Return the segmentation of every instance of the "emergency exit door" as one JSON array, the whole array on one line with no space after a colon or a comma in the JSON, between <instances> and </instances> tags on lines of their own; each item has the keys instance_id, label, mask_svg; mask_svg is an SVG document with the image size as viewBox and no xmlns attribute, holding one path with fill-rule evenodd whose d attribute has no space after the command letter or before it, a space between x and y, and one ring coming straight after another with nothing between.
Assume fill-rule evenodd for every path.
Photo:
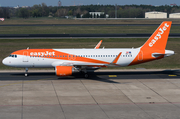
<instances>
[{"instance_id":1,"label":"emergency exit door","mask_svg":"<svg viewBox=\"0 0 180 119\"><path fill-rule=\"evenodd\" d=\"M23 53L23 62L28 62L28 52L26 51L24 52Z\"/></svg>"}]
</instances>

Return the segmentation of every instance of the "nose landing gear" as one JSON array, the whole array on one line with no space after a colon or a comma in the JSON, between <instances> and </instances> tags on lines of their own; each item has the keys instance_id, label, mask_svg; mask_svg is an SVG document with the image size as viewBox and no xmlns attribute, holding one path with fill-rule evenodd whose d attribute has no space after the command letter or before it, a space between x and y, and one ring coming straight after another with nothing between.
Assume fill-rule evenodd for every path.
<instances>
[{"instance_id":1,"label":"nose landing gear","mask_svg":"<svg viewBox=\"0 0 180 119\"><path fill-rule=\"evenodd\" d=\"M25 68L25 77L29 76L28 75L28 68Z\"/></svg>"}]
</instances>

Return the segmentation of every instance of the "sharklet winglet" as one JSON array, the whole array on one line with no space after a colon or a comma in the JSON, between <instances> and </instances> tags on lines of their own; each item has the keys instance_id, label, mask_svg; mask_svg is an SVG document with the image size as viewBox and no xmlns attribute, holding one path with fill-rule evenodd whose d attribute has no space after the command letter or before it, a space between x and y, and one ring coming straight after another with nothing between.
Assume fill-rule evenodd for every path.
<instances>
[{"instance_id":1,"label":"sharklet winglet","mask_svg":"<svg viewBox=\"0 0 180 119\"><path fill-rule=\"evenodd\" d=\"M118 60L122 53L121 51L118 55L110 64L116 64Z\"/></svg>"},{"instance_id":2,"label":"sharklet winglet","mask_svg":"<svg viewBox=\"0 0 180 119\"><path fill-rule=\"evenodd\" d=\"M102 42L102 39L95 47L94 49L99 49L100 46Z\"/></svg>"}]
</instances>

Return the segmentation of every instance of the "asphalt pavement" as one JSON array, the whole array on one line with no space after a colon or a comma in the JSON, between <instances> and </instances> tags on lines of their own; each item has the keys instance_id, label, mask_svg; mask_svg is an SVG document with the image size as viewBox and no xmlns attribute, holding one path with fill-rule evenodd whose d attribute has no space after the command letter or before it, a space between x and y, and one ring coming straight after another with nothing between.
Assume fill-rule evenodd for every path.
<instances>
[{"instance_id":1,"label":"asphalt pavement","mask_svg":"<svg viewBox=\"0 0 180 119\"><path fill-rule=\"evenodd\" d=\"M74 76L60 77L55 76L54 70L48 71L39 71L29 70L29 77L24 77L24 71L0 71L0 119L51 119L121 119L161 119L179 119L180 105L180 69L168 70L154 70L138 69L136 70L99 70L89 73L90 77L87 79L83 78L83 74L77 73L72 75Z\"/></svg>"}]
</instances>

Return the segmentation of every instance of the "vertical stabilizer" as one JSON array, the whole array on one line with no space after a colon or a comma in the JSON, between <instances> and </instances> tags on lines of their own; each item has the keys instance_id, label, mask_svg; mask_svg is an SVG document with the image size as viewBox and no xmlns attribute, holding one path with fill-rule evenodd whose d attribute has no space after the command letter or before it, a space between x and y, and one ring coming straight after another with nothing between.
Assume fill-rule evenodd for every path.
<instances>
[{"instance_id":1,"label":"vertical stabilizer","mask_svg":"<svg viewBox=\"0 0 180 119\"><path fill-rule=\"evenodd\" d=\"M155 49L164 50L166 47L167 42L171 26L172 22L173 21L164 21L156 30L151 36L145 43L141 48L142 49Z\"/></svg>"}]
</instances>

